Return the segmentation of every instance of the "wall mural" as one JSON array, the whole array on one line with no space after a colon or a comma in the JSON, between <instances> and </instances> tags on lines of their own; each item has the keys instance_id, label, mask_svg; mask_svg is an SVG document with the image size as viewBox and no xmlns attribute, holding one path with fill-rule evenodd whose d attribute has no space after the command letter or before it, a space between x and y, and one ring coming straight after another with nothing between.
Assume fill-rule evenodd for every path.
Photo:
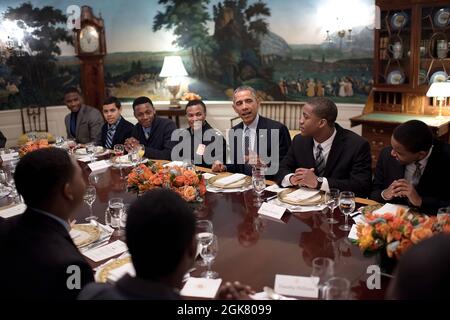
<instances>
[{"instance_id":1,"label":"wall mural","mask_svg":"<svg viewBox=\"0 0 450 320\"><path fill-rule=\"evenodd\" d=\"M32 3L14 0L1 0L0 9L0 109L15 108L33 103L44 105L61 105L63 87L79 84L79 66L71 41L71 34L66 27L68 5L90 5L97 16L100 12L105 22L108 54L105 61L107 93L127 101L144 94L155 100L169 100L171 96L159 75L165 55L180 55L189 75L184 78L183 91L197 92L206 100L229 100L235 86L250 85L256 88L264 100L289 100L300 101L313 96L328 96L337 102L364 103L372 86L374 0L323 1L303 0L282 1L268 0L256 1L234 0L213 1L205 0L138 0L134 1L116 0L103 1L95 0L37 0ZM9 44L15 50L7 50Z\"/></svg>"}]
</instances>

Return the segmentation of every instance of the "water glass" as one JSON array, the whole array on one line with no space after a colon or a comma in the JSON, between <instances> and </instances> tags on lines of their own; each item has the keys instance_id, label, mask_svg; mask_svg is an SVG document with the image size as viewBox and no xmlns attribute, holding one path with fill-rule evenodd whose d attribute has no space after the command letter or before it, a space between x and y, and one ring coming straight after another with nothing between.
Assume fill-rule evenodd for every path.
<instances>
[{"instance_id":1,"label":"water glass","mask_svg":"<svg viewBox=\"0 0 450 320\"><path fill-rule=\"evenodd\" d=\"M204 261L206 262L207 266L207 271L203 272L200 277L202 277L210 279L214 279L218 278L218 273L211 270L211 266L213 262L217 256L219 248L218 245L218 239L216 235L212 235L212 241L207 245L202 247L201 253L200 253Z\"/></svg>"},{"instance_id":2,"label":"water glass","mask_svg":"<svg viewBox=\"0 0 450 320\"><path fill-rule=\"evenodd\" d=\"M339 203L339 207L341 211L345 216L345 224L340 226L339 227L340 230L345 231L350 231L351 228L348 223L348 216L354 211L355 207L355 196L353 192L348 191L344 191L340 193Z\"/></svg>"},{"instance_id":3,"label":"water glass","mask_svg":"<svg viewBox=\"0 0 450 320\"><path fill-rule=\"evenodd\" d=\"M196 237L198 244L197 243L198 248L197 252L201 252L203 246L209 245L212 241L213 235L213 225L211 221L209 220L198 220L196 223ZM197 263L201 266L206 266L206 261L202 260Z\"/></svg>"},{"instance_id":4,"label":"water glass","mask_svg":"<svg viewBox=\"0 0 450 320\"><path fill-rule=\"evenodd\" d=\"M261 195L266 187L264 171L264 167L256 167L256 166L252 168L252 181L253 189L257 195L257 198L255 204L257 204L257 206L260 206L262 201L261 200Z\"/></svg>"},{"instance_id":5,"label":"water glass","mask_svg":"<svg viewBox=\"0 0 450 320\"><path fill-rule=\"evenodd\" d=\"M116 161L118 164L120 172L120 177L123 178L122 165L120 159L120 157L124 155L125 150L125 146L122 144L118 144L114 145L114 153L116 157Z\"/></svg>"},{"instance_id":6,"label":"water glass","mask_svg":"<svg viewBox=\"0 0 450 320\"><path fill-rule=\"evenodd\" d=\"M124 210L124 203L122 198L113 198L109 200L108 205L109 212L111 217L110 222L110 226L113 228L117 229L117 235L122 236L121 221Z\"/></svg>"},{"instance_id":7,"label":"water glass","mask_svg":"<svg viewBox=\"0 0 450 320\"><path fill-rule=\"evenodd\" d=\"M90 159L90 162L93 162L95 159L94 155L96 147L94 143L92 142L87 144L86 145L86 151Z\"/></svg>"},{"instance_id":8,"label":"water glass","mask_svg":"<svg viewBox=\"0 0 450 320\"><path fill-rule=\"evenodd\" d=\"M344 300L349 299L350 295L350 282L348 279L340 277L331 277L326 283L323 290L324 294L324 299L327 300Z\"/></svg>"},{"instance_id":9,"label":"water glass","mask_svg":"<svg viewBox=\"0 0 450 320\"><path fill-rule=\"evenodd\" d=\"M339 204L340 190L336 188L330 188L330 189L326 194L326 204L330 209L330 216L331 217L326 220L329 224L334 224L338 223L338 220L333 217L334 211L338 206Z\"/></svg>"},{"instance_id":10,"label":"water glass","mask_svg":"<svg viewBox=\"0 0 450 320\"><path fill-rule=\"evenodd\" d=\"M89 185L87 187L83 198L85 203L89 206L89 209L90 215L84 219L87 221L96 220L99 219L93 213L92 206L96 199L96 190L94 186Z\"/></svg>"}]
</instances>

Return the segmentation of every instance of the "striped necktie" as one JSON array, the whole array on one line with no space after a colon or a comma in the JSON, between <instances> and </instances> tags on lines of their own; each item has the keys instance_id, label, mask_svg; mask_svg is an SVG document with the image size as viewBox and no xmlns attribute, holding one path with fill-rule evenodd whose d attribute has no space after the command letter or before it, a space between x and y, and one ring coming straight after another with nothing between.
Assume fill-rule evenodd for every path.
<instances>
[{"instance_id":1,"label":"striped necktie","mask_svg":"<svg viewBox=\"0 0 450 320\"><path fill-rule=\"evenodd\" d=\"M246 127L244 134L244 155L247 156L249 155L250 147L250 131L249 127Z\"/></svg>"},{"instance_id":2,"label":"striped necktie","mask_svg":"<svg viewBox=\"0 0 450 320\"><path fill-rule=\"evenodd\" d=\"M105 148L111 149L113 145L113 139L116 129L116 125L112 125L110 126L109 127L107 133L105 146L107 147Z\"/></svg>"},{"instance_id":3,"label":"striped necktie","mask_svg":"<svg viewBox=\"0 0 450 320\"><path fill-rule=\"evenodd\" d=\"M416 161L415 164L416 167L414 172L412 178L411 184L415 187L418 185L421 177L421 163L418 161Z\"/></svg>"},{"instance_id":4,"label":"striped necktie","mask_svg":"<svg viewBox=\"0 0 450 320\"><path fill-rule=\"evenodd\" d=\"M321 145L320 144L317 146L316 157L316 175L319 177L323 177L324 172L325 168L325 160L323 154L323 149Z\"/></svg>"}]
</instances>

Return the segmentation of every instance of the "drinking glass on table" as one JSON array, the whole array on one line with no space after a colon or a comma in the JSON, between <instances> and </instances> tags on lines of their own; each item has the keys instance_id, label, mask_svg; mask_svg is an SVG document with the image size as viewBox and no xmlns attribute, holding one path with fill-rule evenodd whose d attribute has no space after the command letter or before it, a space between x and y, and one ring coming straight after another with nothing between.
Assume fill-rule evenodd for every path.
<instances>
[{"instance_id":1,"label":"drinking glass on table","mask_svg":"<svg viewBox=\"0 0 450 320\"><path fill-rule=\"evenodd\" d=\"M350 295L350 282L348 279L340 277L331 277L326 283L323 289L324 294L323 296L325 300L344 300L349 299Z\"/></svg>"},{"instance_id":2,"label":"drinking glass on table","mask_svg":"<svg viewBox=\"0 0 450 320\"><path fill-rule=\"evenodd\" d=\"M124 203L122 198L113 198L109 200L108 204L109 212L111 216L110 225L113 228L117 230L117 235L122 237L123 233L123 229L121 227L121 221L124 211Z\"/></svg>"},{"instance_id":3,"label":"drinking glass on table","mask_svg":"<svg viewBox=\"0 0 450 320\"><path fill-rule=\"evenodd\" d=\"M90 215L84 219L87 221L96 220L99 219L93 213L92 206L96 199L96 190L94 186L87 186L85 193L83 198L85 203L89 206L89 209Z\"/></svg>"},{"instance_id":4,"label":"drinking glass on table","mask_svg":"<svg viewBox=\"0 0 450 320\"><path fill-rule=\"evenodd\" d=\"M124 155L125 149L124 145L122 144L118 144L114 145L114 153L116 157L116 164L117 162L119 167L120 173L120 177L122 178L123 176L122 169L121 158L120 157Z\"/></svg>"},{"instance_id":5,"label":"drinking glass on table","mask_svg":"<svg viewBox=\"0 0 450 320\"><path fill-rule=\"evenodd\" d=\"M86 144L86 151L90 159L90 162L93 162L95 159L94 155L96 147L94 143L92 142Z\"/></svg>"},{"instance_id":6,"label":"drinking glass on table","mask_svg":"<svg viewBox=\"0 0 450 320\"><path fill-rule=\"evenodd\" d=\"M66 140L68 148L69 148L69 154L74 154L74 151L77 146L77 142L73 139L70 139Z\"/></svg>"},{"instance_id":7,"label":"drinking glass on table","mask_svg":"<svg viewBox=\"0 0 450 320\"><path fill-rule=\"evenodd\" d=\"M319 290L319 298L321 295L321 291L326 282L334 275L334 262L332 259L324 257L317 257L312 260L312 267L311 278L315 283Z\"/></svg>"},{"instance_id":8,"label":"drinking glass on table","mask_svg":"<svg viewBox=\"0 0 450 320\"><path fill-rule=\"evenodd\" d=\"M199 220L197 221L196 222L196 237L198 244L199 249L201 253L202 247L208 245L212 242L213 236L213 225L211 221L209 220ZM202 260L197 263L201 266L206 266L206 262L203 260Z\"/></svg>"},{"instance_id":9,"label":"drinking glass on table","mask_svg":"<svg viewBox=\"0 0 450 320\"><path fill-rule=\"evenodd\" d=\"M210 279L214 279L218 278L218 273L214 271L211 270L211 266L213 262L217 256L219 248L218 245L218 239L216 235L213 235L212 238L211 242L207 245L203 246L200 254L207 265L207 271L203 272L200 277L202 277Z\"/></svg>"},{"instance_id":10,"label":"drinking glass on table","mask_svg":"<svg viewBox=\"0 0 450 320\"><path fill-rule=\"evenodd\" d=\"M264 171L263 167L254 166L252 169L252 182L253 188L257 196L255 203L258 207L260 206L262 202L261 199L261 195L266 187Z\"/></svg>"},{"instance_id":11,"label":"drinking glass on table","mask_svg":"<svg viewBox=\"0 0 450 320\"><path fill-rule=\"evenodd\" d=\"M334 210L339 206L340 190L336 188L330 188L330 189L326 194L326 203L328 207L329 209L330 207L330 217L325 221L329 223L330 224L334 224L338 223L338 219L337 221L333 216L334 212Z\"/></svg>"},{"instance_id":12,"label":"drinking glass on table","mask_svg":"<svg viewBox=\"0 0 450 320\"><path fill-rule=\"evenodd\" d=\"M348 191L344 191L340 193L339 206L339 207L341 211L345 216L345 224L340 226L339 227L340 230L345 231L350 231L351 228L348 223L348 216L354 211L355 207L355 196L353 192Z\"/></svg>"}]
</instances>

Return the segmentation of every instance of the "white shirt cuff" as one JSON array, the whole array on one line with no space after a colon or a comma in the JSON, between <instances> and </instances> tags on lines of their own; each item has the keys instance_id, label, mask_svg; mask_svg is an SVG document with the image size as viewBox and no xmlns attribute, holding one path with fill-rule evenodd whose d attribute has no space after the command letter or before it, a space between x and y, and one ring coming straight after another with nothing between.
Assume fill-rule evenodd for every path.
<instances>
[{"instance_id":1,"label":"white shirt cuff","mask_svg":"<svg viewBox=\"0 0 450 320\"><path fill-rule=\"evenodd\" d=\"M384 194L385 190L384 189L381 193L381 198L382 196L383 200L388 201L389 201L389 200L385 198Z\"/></svg>"},{"instance_id":2,"label":"white shirt cuff","mask_svg":"<svg viewBox=\"0 0 450 320\"><path fill-rule=\"evenodd\" d=\"M291 173L291 174L286 175L283 179L281 185L283 187L287 187L292 186L291 182L290 181L290 177L294 175L294 174Z\"/></svg>"},{"instance_id":3,"label":"white shirt cuff","mask_svg":"<svg viewBox=\"0 0 450 320\"><path fill-rule=\"evenodd\" d=\"M329 192L330 191L329 186L327 179L328 178L323 177L323 180L320 190L327 192Z\"/></svg>"}]
</instances>

